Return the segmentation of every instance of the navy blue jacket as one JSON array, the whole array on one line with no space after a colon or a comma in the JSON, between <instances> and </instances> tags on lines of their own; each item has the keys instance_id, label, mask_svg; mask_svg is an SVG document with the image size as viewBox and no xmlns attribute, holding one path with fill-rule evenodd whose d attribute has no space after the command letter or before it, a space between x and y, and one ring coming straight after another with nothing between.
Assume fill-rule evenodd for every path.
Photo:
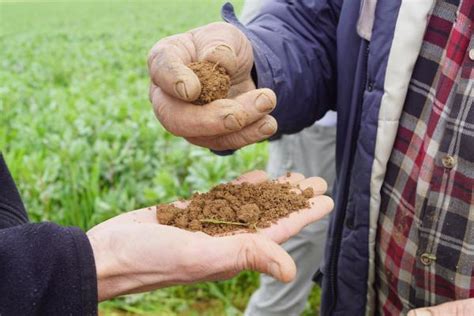
<instances>
[{"instance_id":1,"label":"navy blue jacket","mask_svg":"<svg viewBox=\"0 0 474 316\"><path fill-rule=\"evenodd\" d=\"M72 227L61 227L52 223L30 224L23 204L1 154L0 155L0 315L4 316L41 315L97 315L97 286L95 266L92 250L89 241L84 233L80 229Z\"/></svg>"},{"instance_id":2,"label":"navy blue jacket","mask_svg":"<svg viewBox=\"0 0 474 316\"><path fill-rule=\"evenodd\" d=\"M224 20L238 27L252 43L257 81L257 86L273 89L277 96L277 107L272 113L279 125L279 133L295 133L312 124L330 109L336 110L338 114L336 159L337 179L335 202L335 209L331 215L324 263L322 267L322 315L360 315L374 313L374 251L376 227L380 203L380 190L395 137L401 112L414 65L418 56L427 22L434 0L266 0L253 19L244 26L237 19L230 4L224 6L222 12Z\"/></svg>"}]
</instances>

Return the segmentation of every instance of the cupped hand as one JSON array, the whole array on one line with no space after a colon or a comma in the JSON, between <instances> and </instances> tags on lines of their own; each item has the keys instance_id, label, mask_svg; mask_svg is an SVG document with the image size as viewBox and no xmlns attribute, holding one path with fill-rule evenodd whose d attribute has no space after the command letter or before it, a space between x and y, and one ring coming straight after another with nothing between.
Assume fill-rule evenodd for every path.
<instances>
[{"instance_id":1,"label":"cupped hand","mask_svg":"<svg viewBox=\"0 0 474 316\"><path fill-rule=\"evenodd\" d=\"M257 89L251 77L251 70L254 62L251 43L240 30L228 23L217 22L180 34L165 38L156 43L149 53L148 64L151 81L149 96L156 116L163 126L174 135L183 137L193 144L216 150L236 149L268 138L276 132L277 124L274 118L268 115L276 106L276 96L270 89ZM196 75L187 65L191 62L205 60L217 63L225 68L231 79L231 85L227 99L221 99L202 106L197 106L191 103L200 95L201 85Z\"/></svg>"},{"instance_id":2,"label":"cupped hand","mask_svg":"<svg viewBox=\"0 0 474 316\"><path fill-rule=\"evenodd\" d=\"M245 233L216 237L212 237L201 232L192 232L169 226L160 225L157 221L154 207L137 210L117 216L94 227L87 233L93 249L97 273L99 300L105 300L123 294L143 292L172 285L226 279L230 278L243 270L254 270L268 274L284 282L289 282L295 277L296 267L291 257L278 245L296 234L305 226L322 218L332 210L333 202L329 197L322 195L327 189L325 181L320 178L305 178L299 174L294 173L287 177L278 178L283 182L289 182L301 189L312 187L315 193L314 197L310 199L310 208L293 213L288 217L281 219L275 224L256 233ZM253 171L238 178L235 182L259 183L268 179L264 171ZM183 202L176 202L177 207L184 206Z\"/></svg>"}]
</instances>

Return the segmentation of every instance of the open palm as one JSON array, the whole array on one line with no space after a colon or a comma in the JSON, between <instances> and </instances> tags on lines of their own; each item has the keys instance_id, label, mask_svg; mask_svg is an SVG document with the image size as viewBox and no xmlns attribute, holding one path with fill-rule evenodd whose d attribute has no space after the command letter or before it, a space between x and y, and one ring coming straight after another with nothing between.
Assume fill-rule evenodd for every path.
<instances>
[{"instance_id":1,"label":"open palm","mask_svg":"<svg viewBox=\"0 0 474 316\"><path fill-rule=\"evenodd\" d=\"M284 282L289 282L294 278L296 271L295 264L289 255L278 245L296 234L305 226L322 218L332 210L333 202L329 197L322 195L328 186L321 178L306 178L299 174L294 173L287 177L281 177L278 181L287 182L302 189L312 187L316 196L310 199L310 208L293 213L267 228L262 229L255 233L243 233L225 236L213 237L201 232L192 232L169 226L161 225L157 222L154 206L126 213L113 218L91 229L88 233L95 254L99 283L99 299L104 300L121 294L141 292L176 284L184 284L202 281L226 279L247 268L269 274ZM254 171L242 176L234 182L242 182L257 183L267 180L267 175L262 171ZM184 207L186 202L176 202L175 206Z\"/></svg>"}]
</instances>

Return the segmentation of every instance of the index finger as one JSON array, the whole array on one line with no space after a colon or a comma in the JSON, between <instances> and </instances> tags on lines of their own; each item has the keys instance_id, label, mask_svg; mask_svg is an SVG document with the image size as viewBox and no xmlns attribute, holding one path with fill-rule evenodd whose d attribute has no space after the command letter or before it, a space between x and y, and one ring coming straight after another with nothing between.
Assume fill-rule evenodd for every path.
<instances>
[{"instance_id":1,"label":"index finger","mask_svg":"<svg viewBox=\"0 0 474 316\"><path fill-rule=\"evenodd\" d=\"M185 66L197 58L191 34L185 33L169 37L161 40L151 49L148 60L149 74L153 83L158 86L167 93L172 96L188 102L196 100L201 92L201 85L199 80L195 73L189 68Z\"/></svg>"}]
</instances>

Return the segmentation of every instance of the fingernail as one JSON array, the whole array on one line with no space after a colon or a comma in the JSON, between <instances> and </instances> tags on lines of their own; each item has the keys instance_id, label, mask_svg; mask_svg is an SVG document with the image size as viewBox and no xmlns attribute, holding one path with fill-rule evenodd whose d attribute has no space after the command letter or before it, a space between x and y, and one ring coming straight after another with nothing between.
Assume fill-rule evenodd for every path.
<instances>
[{"instance_id":1,"label":"fingernail","mask_svg":"<svg viewBox=\"0 0 474 316\"><path fill-rule=\"evenodd\" d=\"M268 269L271 275L275 277L275 278L279 278L281 276L281 272L278 264L274 262L272 262L268 264Z\"/></svg>"},{"instance_id":2,"label":"fingernail","mask_svg":"<svg viewBox=\"0 0 474 316\"><path fill-rule=\"evenodd\" d=\"M256 107L259 112L267 112L273 109L274 107L274 105L269 97L263 93L259 95L256 100Z\"/></svg>"},{"instance_id":3,"label":"fingernail","mask_svg":"<svg viewBox=\"0 0 474 316\"><path fill-rule=\"evenodd\" d=\"M265 135L270 135L274 134L275 130L275 127L273 123L266 121L268 122L263 123L259 128L260 133L264 134Z\"/></svg>"},{"instance_id":4,"label":"fingernail","mask_svg":"<svg viewBox=\"0 0 474 316\"><path fill-rule=\"evenodd\" d=\"M227 129L232 130L239 130L242 128L242 124L239 121L234 114L228 114L224 119L224 125Z\"/></svg>"},{"instance_id":5,"label":"fingernail","mask_svg":"<svg viewBox=\"0 0 474 316\"><path fill-rule=\"evenodd\" d=\"M175 88L176 92L180 97L181 98L185 100L189 100L189 96L185 85L183 81L179 81L175 84Z\"/></svg>"},{"instance_id":6,"label":"fingernail","mask_svg":"<svg viewBox=\"0 0 474 316\"><path fill-rule=\"evenodd\" d=\"M220 45L216 47L215 48L216 52L217 51L221 50L220 51L233 53L233 51L231 47L227 45L222 45L224 44Z\"/></svg>"}]
</instances>

